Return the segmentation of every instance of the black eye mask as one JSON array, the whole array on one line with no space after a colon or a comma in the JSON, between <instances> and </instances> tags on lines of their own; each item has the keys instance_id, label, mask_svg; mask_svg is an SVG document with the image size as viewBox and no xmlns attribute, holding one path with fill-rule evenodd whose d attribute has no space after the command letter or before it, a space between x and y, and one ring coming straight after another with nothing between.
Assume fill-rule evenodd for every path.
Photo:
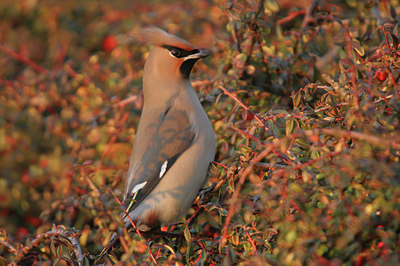
<instances>
[{"instance_id":1,"label":"black eye mask","mask_svg":"<svg viewBox=\"0 0 400 266\"><path fill-rule=\"evenodd\" d=\"M194 54L201 52L197 49L194 49L190 51L185 50L177 47L167 45L163 45L162 47L169 50L174 57L179 58L183 58L193 54Z\"/></svg>"}]
</instances>

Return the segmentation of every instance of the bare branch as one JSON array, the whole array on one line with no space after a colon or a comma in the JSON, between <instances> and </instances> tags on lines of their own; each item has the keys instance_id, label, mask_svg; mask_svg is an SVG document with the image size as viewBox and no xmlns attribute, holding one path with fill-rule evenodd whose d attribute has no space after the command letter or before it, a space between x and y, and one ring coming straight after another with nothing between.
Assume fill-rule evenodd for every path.
<instances>
[{"instance_id":1,"label":"bare branch","mask_svg":"<svg viewBox=\"0 0 400 266\"><path fill-rule=\"evenodd\" d=\"M52 236L56 237L60 237L68 239L72 244L72 247L76 256L78 262L78 266L83 264L83 254L78 240L79 236L79 232L77 232L70 230L65 230L60 228L56 228L52 230L41 234L38 234L30 243L30 244L22 248L17 251L17 256L15 260L15 262L17 262L21 261L24 256L29 253L30 250L34 247L40 244L43 239L48 239L52 237Z\"/></svg>"}]
</instances>

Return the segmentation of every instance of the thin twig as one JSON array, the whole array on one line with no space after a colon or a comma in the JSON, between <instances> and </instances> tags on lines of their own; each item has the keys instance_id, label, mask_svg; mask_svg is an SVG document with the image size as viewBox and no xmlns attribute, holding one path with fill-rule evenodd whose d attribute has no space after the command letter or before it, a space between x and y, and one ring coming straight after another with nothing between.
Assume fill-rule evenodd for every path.
<instances>
[{"instance_id":1,"label":"thin twig","mask_svg":"<svg viewBox=\"0 0 400 266\"><path fill-rule=\"evenodd\" d=\"M385 100L393 98L393 95L388 95L388 96L378 99L373 102L374 104L378 103L382 101L387 101Z\"/></svg>"},{"instance_id":2,"label":"thin twig","mask_svg":"<svg viewBox=\"0 0 400 266\"><path fill-rule=\"evenodd\" d=\"M120 107L125 107L127 104L132 103L137 107L135 108L141 109L143 104L143 98L141 94L137 94L139 95L134 95L127 98L118 102L118 103L113 104L113 107L117 107L122 108Z\"/></svg>"},{"instance_id":3,"label":"thin twig","mask_svg":"<svg viewBox=\"0 0 400 266\"><path fill-rule=\"evenodd\" d=\"M108 254L108 252L115 244L117 240L118 239L119 239L121 244L127 252L129 249L124 240L117 232L113 232L113 233L108 243L103 249L98 256L96 260L97 263L104 255ZM143 237L140 231L133 220L131 218L121 202L116 195L112 192L111 193L116 201L123 211L124 212L121 216L126 216L139 237Z\"/></svg>"},{"instance_id":4,"label":"thin twig","mask_svg":"<svg viewBox=\"0 0 400 266\"><path fill-rule=\"evenodd\" d=\"M151 248L149 245L148 250L149 254L152 261L155 265L158 265L157 261L152 253Z\"/></svg>"},{"instance_id":5,"label":"thin twig","mask_svg":"<svg viewBox=\"0 0 400 266\"><path fill-rule=\"evenodd\" d=\"M281 168L285 168L289 167L288 165L276 164L267 163L259 162L260 163L256 163L255 167L261 168L264 169Z\"/></svg>"},{"instance_id":6,"label":"thin twig","mask_svg":"<svg viewBox=\"0 0 400 266\"><path fill-rule=\"evenodd\" d=\"M192 225L198 216L204 211L204 207L203 206L199 206L197 210L194 213L188 220L187 218L187 225L188 227Z\"/></svg>"},{"instance_id":7,"label":"thin twig","mask_svg":"<svg viewBox=\"0 0 400 266\"><path fill-rule=\"evenodd\" d=\"M39 245L43 238L47 239L53 236L58 237L63 237L68 239L71 243L78 262L78 266L83 264L83 254L79 242L77 238L79 233L77 232L65 230L60 228L57 228L50 231L40 234L39 234L31 241L29 245L26 246L19 250L18 250L15 262L19 262L32 248L38 245Z\"/></svg>"},{"instance_id":8,"label":"thin twig","mask_svg":"<svg viewBox=\"0 0 400 266\"><path fill-rule=\"evenodd\" d=\"M290 11L288 16L285 17L277 21L278 24L281 25L283 24L291 21L297 17L301 15L307 14L305 10L300 10L298 11Z\"/></svg>"},{"instance_id":9,"label":"thin twig","mask_svg":"<svg viewBox=\"0 0 400 266\"><path fill-rule=\"evenodd\" d=\"M345 103L340 103L333 106L330 106L322 107L313 111L316 113L327 110L339 107L346 106L350 103L347 102L343 102Z\"/></svg>"},{"instance_id":10,"label":"thin twig","mask_svg":"<svg viewBox=\"0 0 400 266\"><path fill-rule=\"evenodd\" d=\"M327 110L339 107L346 106L350 103L347 102L342 102L344 103L340 103L333 106L329 106L318 108L320 109L315 109L314 112L316 113ZM393 95L389 95L384 97L373 101L374 104L393 98Z\"/></svg>"},{"instance_id":11,"label":"thin twig","mask_svg":"<svg viewBox=\"0 0 400 266\"><path fill-rule=\"evenodd\" d=\"M241 134L257 142L258 142L264 146L266 145L263 141L244 131L240 129L233 125L230 125L230 129L231 128Z\"/></svg>"},{"instance_id":12,"label":"thin twig","mask_svg":"<svg viewBox=\"0 0 400 266\"><path fill-rule=\"evenodd\" d=\"M48 73L48 70L38 65L28 58L24 57L12 50L0 44L0 51L1 51L6 54L19 61L33 68L36 72L41 73Z\"/></svg>"},{"instance_id":13,"label":"thin twig","mask_svg":"<svg viewBox=\"0 0 400 266\"><path fill-rule=\"evenodd\" d=\"M0 245L4 245L5 246L9 249L10 249L11 252L16 253L17 253L17 249L9 243L6 241L0 240Z\"/></svg>"},{"instance_id":14,"label":"thin twig","mask_svg":"<svg viewBox=\"0 0 400 266\"><path fill-rule=\"evenodd\" d=\"M81 247L79 243L79 240L75 237L68 237L68 238L71 242L73 246L73 248L75 252L78 262L79 265L82 265L83 261L83 253Z\"/></svg>"},{"instance_id":15,"label":"thin twig","mask_svg":"<svg viewBox=\"0 0 400 266\"><path fill-rule=\"evenodd\" d=\"M353 104L358 111L359 107L359 100L357 83L356 76L356 67L353 58L353 54L352 52L353 48L351 44L351 40L350 31L348 26L347 24L345 28L346 32L345 34L346 46L346 50L351 72L351 80L353 91Z\"/></svg>"},{"instance_id":16,"label":"thin twig","mask_svg":"<svg viewBox=\"0 0 400 266\"><path fill-rule=\"evenodd\" d=\"M270 143L267 148L266 148L260 153L250 161L249 166L240 174L240 178L235 188L235 190L233 196L232 196L228 214L225 221L224 226L222 230L222 237L220 242L223 246L225 242L227 237L227 232L232 218L238 206L238 198L242 187L247 177L253 170L254 166L264 158L271 152L275 145L274 143Z\"/></svg>"},{"instance_id":17,"label":"thin twig","mask_svg":"<svg viewBox=\"0 0 400 266\"><path fill-rule=\"evenodd\" d=\"M129 214L126 210L121 202L118 198L113 192L112 194L119 205L123 210L124 214L129 220L131 224L136 231L136 233L140 236L138 237L142 237L142 236L138 228L129 215Z\"/></svg>"},{"instance_id":18,"label":"thin twig","mask_svg":"<svg viewBox=\"0 0 400 266\"><path fill-rule=\"evenodd\" d=\"M396 149L400 149L400 143L392 139L382 138L382 136L378 137L371 135L364 134L364 133L346 130L337 129L333 129L323 128L325 129L321 129L321 132L325 134L341 137L347 137L354 138L366 141L377 146L392 147Z\"/></svg>"},{"instance_id":19,"label":"thin twig","mask_svg":"<svg viewBox=\"0 0 400 266\"><path fill-rule=\"evenodd\" d=\"M267 131L270 129L262 122L261 118L257 115L248 107L240 101L236 95L234 95L222 86L221 85L217 87L219 88L227 95L233 99L243 108L252 114L256 120L259 124L261 126Z\"/></svg>"},{"instance_id":20,"label":"thin twig","mask_svg":"<svg viewBox=\"0 0 400 266\"><path fill-rule=\"evenodd\" d=\"M315 9L317 8L320 1L321 0L312 0L312 2L308 7L305 13L305 16L302 23L301 28L305 28L312 19L311 16Z\"/></svg>"},{"instance_id":21,"label":"thin twig","mask_svg":"<svg viewBox=\"0 0 400 266\"><path fill-rule=\"evenodd\" d=\"M338 151L334 151L326 154L323 155L325 156L321 156L315 159L302 163L297 165L292 168L294 170L298 170L307 166L313 165L314 164L319 161L320 161L326 157L330 157L338 155L338 154L342 152Z\"/></svg>"},{"instance_id":22,"label":"thin twig","mask_svg":"<svg viewBox=\"0 0 400 266\"><path fill-rule=\"evenodd\" d=\"M252 255L253 255L258 253L257 248L253 240L247 230L247 229L243 227L245 233L248 238L251 245L253 249Z\"/></svg>"}]
</instances>

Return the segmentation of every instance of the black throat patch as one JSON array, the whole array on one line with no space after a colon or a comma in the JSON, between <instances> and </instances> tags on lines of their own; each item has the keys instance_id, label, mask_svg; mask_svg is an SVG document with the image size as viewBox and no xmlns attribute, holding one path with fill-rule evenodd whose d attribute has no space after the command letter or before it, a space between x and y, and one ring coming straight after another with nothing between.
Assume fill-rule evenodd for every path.
<instances>
[{"instance_id":1,"label":"black throat patch","mask_svg":"<svg viewBox=\"0 0 400 266\"><path fill-rule=\"evenodd\" d=\"M184 58L190 55L195 54L201 52L197 49L194 49L190 51L177 47L168 45L163 45L162 47L170 51L171 55L172 55L177 58ZM192 59L188 59L184 61L180 67L180 72L183 76L185 78L189 78L192 69L194 65L199 58L194 58Z\"/></svg>"},{"instance_id":2,"label":"black throat patch","mask_svg":"<svg viewBox=\"0 0 400 266\"><path fill-rule=\"evenodd\" d=\"M194 65L197 61L199 59L188 59L183 62L180 67L180 71L183 76L183 77L188 79L190 75L192 69Z\"/></svg>"}]
</instances>

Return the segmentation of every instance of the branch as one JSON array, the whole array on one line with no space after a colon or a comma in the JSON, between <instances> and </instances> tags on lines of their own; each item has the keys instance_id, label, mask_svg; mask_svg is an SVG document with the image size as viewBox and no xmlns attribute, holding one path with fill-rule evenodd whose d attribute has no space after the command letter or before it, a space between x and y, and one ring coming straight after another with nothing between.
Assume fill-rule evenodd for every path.
<instances>
[{"instance_id":1,"label":"branch","mask_svg":"<svg viewBox=\"0 0 400 266\"><path fill-rule=\"evenodd\" d=\"M270 129L262 122L261 118L257 115L248 107L238 99L236 95L234 95L222 86L221 85L217 87L220 89L227 95L233 99L243 108L252 114L256 120L259 124L261 126L267 131Z\"/></svg>"},{"instance_id":2,"label":"branch","mask_svg":"<svg viewBox=\"0 0 400 266\"><path fill-rule=\"evenodd\" d=\"M83 254L78 240L79 236L79 232L71 231L73 230L67 230L69 231L59 228L57 228L50 231L40 234L37 235L30 243L30 244L18 250L16 259L15 261L17 262L21 260L32 248L38 245L39 245L43 238L49 239L49 238L53 236L58 237L62 237L68 239L71 243L78 262L78 265L83 265Z\"/></svg>"},{"instance_id":3,"label":"branch","mask_svg":"<svg viewBox=\"0 0 400 266\"><path fill-rule=\"evenodd\" d=\"M297 11L290 11L288 16L281 19L276 22L280 25L281 25L292 20L296 18L297 16L306 14L305 10L301 10Z\"/></svg>"},{"instance_id":4,"label":"branch","mask_svg":"<svg viewBox=\"0 0 400 266\"><path fill-rule=\"evenodd\" d=\"M139 95L134 95L129 97L114 104L111 106L121 108L126 106L127 104L132 103L134 104L137 109L142 109L143 103L143 95L141 94L137 94Z\"/></svg>"},{"instance_id":5,"label":"branch","mask_svg":"<svg viewBox=\"0 0 400 266\"><path fill-rule=\"evenodd\" d=\"M390 146L396 149L400 149L400 143L395 141L396 140L381 137L377 137L372 135L368 135L360 132L351 131L338 129L332 129L324 128L326 129L321 129L321 132L328 135L331 135L339 137L348 137L367 141L368 142L377 146L386 146L384 147Z\"/></svg>"},{"instance_id":6,"label":"branch","mask_svg":"<svg viewBox=\"0 0 400 266\"><path fill-rule=\"evenodd\" d=\"M294 170L298 170L307 166L313 165L314 164L319 161L320 161L326 157L332 157L337 155L341 153L340 151L334 151L326 154L323 155L325 156L321 156L315 159L299 164L292 168Z\"/></svg>"},{"instance_id":7,"label":"branch","mask_svg":"<svg viewBox=\"0 0 400 266\"><path fill-rule=\"evenodd\" d=\"M230 129L231 128L237 132L255 141L256 142L258 142L264 146L266 146L266 144L261 140L246 132L240 129L233 125L230 125Z\"/></svg>"},{"instance_id":8,"label":"branch","mask_svg":"<svg viewBox=\"0 0 400 266\"><path fill-rule=\"evenodd\" d=\"M41 73L48 73L48 70L38 65L32 61L30 59L23 56L22 56L14 51L0 44L0 51L1 51L6 54L18 61L19 61L33 68L36 72Z\"/></svg>"},{"instance_id":9,"label":"branch","mask_svg":"<svg viewBox=\"0 0 400 266\"><path fill-rule=\"evenodd\" d=\"M259 162L260 163L256 163L255 166L256 167L264 169L283 168L286 168L290 166L286 165L280 164L275 164Z\"/></svg>"},{"instance_id":10,"label":"branch","mask_svg":"<svg viewBox=\"0 0 400 266\"><path fill-rule=\"evenodd\" d=\"M83 264L83 255L81 247L79 243L79 240L75 237L68 237L68 238L71 242L78 261L78 264L81 265Z\"/></svg>"},{"instance_id":11,"label":"branch","mask_svg":"<svg viewBox=\"0 0 400 266\"><path fill-rule=\"evenodd\" d=\"M0 241L0 245L4 245L5 246L10 250L12 251L10 252L17 253L17 249L9 243L5 241L1 240Z\"/></svg>"},{"instance_id":12,"label":"branch","mask_svg":"<svg viewBox=\"0 0 400 266\"><path fill-rule=\"evenodd\" d=\"M243 227L245 233L248 238L251 245L253 249L254 250L250 253L253 255L258 253L257 248L254 242L249 233L245 227Z\"/></svg>"},{"instance_id":13,"label":"branch","mask_svg":"<svg viewBox=\"0 0 400 266\"><path fill-rule=\"evenodd\" d=\"M320 0L312 0L312 2L308 7L305 13L305 16L302 23L301 28L305 28L312 19L311 16L315 9L318 7Z\"/></svg>"},{"instance_id":14,"label":"branch","mask_svg":"<svg viewBox=\"0 0 400 266\"><path fill-rule=\"evenodd\" d=\"M250 161L249 166L240 174L240 178L235 189L233 196L232 196L228 214L225 221L224 226L222 230L222 237L220 241L220 247L221 247L225 244L227 236L227 232L232 218L235 213L237 208L240 204L238 202L238 198L242 187L247 177L253 170L254 166L264 158L272 151L275 146L275 144L274 143L270 143L267 148L266 148L254 158Z\"/></svg>"},{"instance_id":15,"label":"branch","mask_svg":"<svg viewBox=\"0 0 400 266\"><path fill-rule=\"evenodd\" d=\"M346 30L345 34L346 48L347 55L350 66L351 76L351 80L353 92L353 103L355 107L355 109L359 110L359 99L357 82L356 77L356 68L352 53L353 48L351 43L351 39L349 27L350 26L346 25L345 30Z\"/></svg>"}]
</instances>

